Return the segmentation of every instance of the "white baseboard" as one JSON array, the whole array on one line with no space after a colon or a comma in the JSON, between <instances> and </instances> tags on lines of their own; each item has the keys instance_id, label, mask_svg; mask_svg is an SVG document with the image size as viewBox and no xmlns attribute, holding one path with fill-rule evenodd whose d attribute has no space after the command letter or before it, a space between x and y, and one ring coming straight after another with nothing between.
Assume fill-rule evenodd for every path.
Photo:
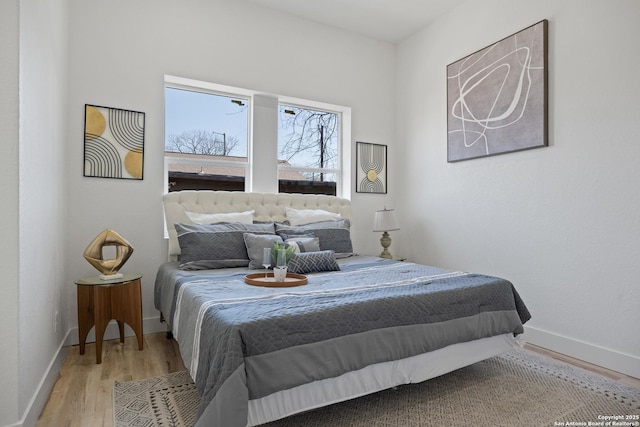
<instances>
[{"instance_id":1,"label":"white baseboard","mask_svg":"<svg viewBox=\"0 0 640 427\"><path fill-rule=\"evenodd\" d=\"M17 424L11 425L16 427L29 426L34 426L46 404L58 376L58 374L66 358L68 351L68 347L63 344L67 341L69 334L69 330L66 336L60 344L38 386L25 411L21 421Z\"/></svg>"},{"instance_id":2,"label":"white baseboard","mask_svg":"<svg viewBox=\"0 0 640 427\"><path fill-rule=\"evenodd\" d=\"M160 322L160 316L143 319L143 334L166 332L166 324ZM117 322L113 319L107 326L104 336L103 341L115 339L119 339L119 332ZM78 328L76 327L70 329L65 342L65 346L78 345L79 343ZM95 328L92 328L87 336L86 343L91 343L95 342ZM131 336L135 335L133 331L129 326L125 324L125 337Z\"/></svg>"},{"instance_id":3,"label":"white baseboard","mask_svg":"<svg viewBox=\"0 0 640 427\"><path fill-rule=\"evenodd\" d=\"M524 339L531 344L541 347L609 369L627 375L640 379L640 357L619 352L564 336L525 325L525 330Z\"/></svg>"}]
</instances>

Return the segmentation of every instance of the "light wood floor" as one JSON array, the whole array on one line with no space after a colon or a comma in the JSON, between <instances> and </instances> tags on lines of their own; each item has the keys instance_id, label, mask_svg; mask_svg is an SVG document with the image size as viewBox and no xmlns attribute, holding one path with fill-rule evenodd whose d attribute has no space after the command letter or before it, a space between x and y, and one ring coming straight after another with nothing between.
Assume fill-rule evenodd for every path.
<instances>
[{"instance_id":1,"label":"light wood floor","mask_svg":"<svg viewBox=\"0 0 640 427\"><path fill-rule=\"evenodd\" d=\"M88 344L84 355L80 355L78 346L71 347L46 405L36 425L40 427L104 426L113 427L112 400L112 389L115 381L127 381L146 378L185 369L176 341L167 339L164 333L144 335L144 351L138 351L135 337L127 337L123 345L118 340L104 341L102 364L95 364L95 344ZM633 387L640 388L640 380L572 358L527 344L526 348L555 359L570 363Z\"/></svg>"},{"instance_id":2,"label":"light wood floor","mask_svg":"<svg viewBox=\"0 0 640 427\"><path fill-rule=\"evenodd\" d=\"M103 342L102 364L96 364L95 351L95 344L86 344L84 356L79 354L79 346L72 346L69 350L47 403L36 425L40 427L84 427L113 426L112 393L114 382L136 380L178 371L185 370L176 341L166 339L166 333L144 335L144 349L139 351L135 337L126 337L123 345L118 339Z\"/></svg>"}]
</instances>

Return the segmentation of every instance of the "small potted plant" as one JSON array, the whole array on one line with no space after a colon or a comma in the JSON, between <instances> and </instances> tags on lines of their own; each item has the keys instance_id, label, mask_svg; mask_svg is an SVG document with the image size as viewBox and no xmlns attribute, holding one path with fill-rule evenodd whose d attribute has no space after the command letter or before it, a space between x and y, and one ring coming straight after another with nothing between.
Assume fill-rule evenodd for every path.
<instances>
[{"instance_id":1,"label":"small potted plant","mask_svg":"<svg viewBox=\"0 0 640 427\"><path fill-rule=\"evenodd\" d=\"M275 242L272 251L272 259L274 267L274 278L276 282L281 282L285 281L287 270L287 264L294 254L294 250L291 246Z\"/></svg>"}]
</instances>

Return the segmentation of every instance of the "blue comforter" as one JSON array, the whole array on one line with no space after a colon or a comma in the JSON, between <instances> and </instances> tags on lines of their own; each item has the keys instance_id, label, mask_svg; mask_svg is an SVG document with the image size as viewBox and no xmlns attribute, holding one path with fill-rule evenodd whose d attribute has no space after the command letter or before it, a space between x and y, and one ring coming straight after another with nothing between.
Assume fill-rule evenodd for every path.
<instances>
[{"instance_id":1,"label":"blue comforter","mask_svg":"<svg viewBox=\"0 0 640 427\"><path fill-rule=\"evenodd\" d=\"M412 263L357 256L340 261L341 271L311 274L307 285L293 288L265 288L244 284L244 276L257 270L231 269L196 271L180 271L175 263L164 264L158 271L155 290L155 303L168 322L180 346L182 357L202 396L197 425L246 426L248 400L321 379L334 377L372 364L409 357L458 343L508 333L523 333L523 325L531 316L511 283L501 278L444 270Z\"/></svg>"}]
</instances>

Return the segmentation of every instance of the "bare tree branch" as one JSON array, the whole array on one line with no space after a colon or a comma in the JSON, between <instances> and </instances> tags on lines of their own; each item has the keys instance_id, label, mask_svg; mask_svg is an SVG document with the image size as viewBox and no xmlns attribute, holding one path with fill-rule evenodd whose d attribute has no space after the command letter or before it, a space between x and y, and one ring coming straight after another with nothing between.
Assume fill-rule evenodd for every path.
<instances>
[{"instance_id":1,"label":"bare tree branch","mask_svg":"<svg viewBox=\"0 0 640 427\"><path fill-rule=\"evenodd\" d=\"M281 113L282 126L292 130L284 139L285 143L279 149L279 158L284 159L298 166L305 167L334 168L337 160L337 145L336 141L338 126L338 114L294 107L286 107L294 113Z\"/></svg>"},{"instance_id":2,"label":"bare tree branch","mask_svg":"<svg viewBox=\"0 0 640 427\"><path fill-rule=\"evenodd\" d=\"M166 151L207 155L226 156L230 156L239 142L237 138L233 137L229 137L222 133L197 129L183 132L179 134L170 134L165 149Z\"/></svg>"}]
</instances>

